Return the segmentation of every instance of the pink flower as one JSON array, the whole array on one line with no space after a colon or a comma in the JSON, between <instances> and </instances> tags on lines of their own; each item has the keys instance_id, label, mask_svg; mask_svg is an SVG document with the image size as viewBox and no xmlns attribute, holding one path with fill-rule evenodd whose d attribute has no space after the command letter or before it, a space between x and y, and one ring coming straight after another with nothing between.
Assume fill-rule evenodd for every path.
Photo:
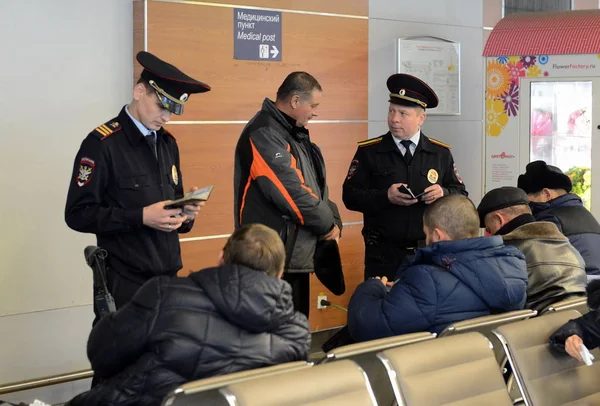
<instances>
[{"instance_id":1,"label":"pink flower","mask_svg":"<svg viewBox=\"0 0 600 406\"><path fill-rule=\"evenodd\" d=\"M549 72L548 71L544 71L543 75L547 77L548 75L549 77Z\"/></svg>"},{"instance_id":2,"label":"pink flower","mask_svg":"<svg viewBox=\"0 0 600 406\"><path fill-rule=\"evenodd\" d=\"M519 77L524 77L526 74L523 63L519 61L520 62L512 63L508 63L507 66L509 70L510 75L513 82L517 82Z\"/></svg>"}]
</instances>

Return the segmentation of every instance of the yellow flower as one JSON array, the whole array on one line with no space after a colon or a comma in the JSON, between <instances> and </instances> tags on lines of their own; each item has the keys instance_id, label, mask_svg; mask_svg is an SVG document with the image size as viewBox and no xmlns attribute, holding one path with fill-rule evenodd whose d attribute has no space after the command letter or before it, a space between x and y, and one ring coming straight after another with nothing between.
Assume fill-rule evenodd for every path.
<instances>
[{"instance_id":1,"label":"yellow flower","mask_svg":"<svg viewBox=\"0 0 600 406\"><path fill-rule=\"evenodd\" d=\"M500 100L496 100L489 97L486 100L486 132L488 136L498 137L508 122L509 119L507 114L504 110L504 103Z\"/></svg>"},{"instance_id":2,"label":"yellow flower","mask_svg":"<svg viewBox=\"0 0 600 406\"><path fill-rule=\"evenodd\" d=\"M510 56L508 59L508 63L515 64L516 64L520 61L521 57L519 56Z\"/></svg>"},{"instance_id":3,"label":"yellow flower","mask_svg":"<svg viewBox=\"0 0 600 406\"><path fill-rule=\"evenodd\" d=\"M526 76L529 77L537 77L541 75L542 73L542 71L539 66L535 65L533 65L529 67L528 66Z\"/></svg>"},{"instance_id":4,"label":"yellow flower","mask_svg":"<svg viewBox=\"0 0 600 406\"><path fill-rule=\"evenodd\" d=\"M500 63L496 60L493 60L487 63L487 96L493 98L499 98L509 90L511 77L507 66Z\"/></svg>"}]
</instances>

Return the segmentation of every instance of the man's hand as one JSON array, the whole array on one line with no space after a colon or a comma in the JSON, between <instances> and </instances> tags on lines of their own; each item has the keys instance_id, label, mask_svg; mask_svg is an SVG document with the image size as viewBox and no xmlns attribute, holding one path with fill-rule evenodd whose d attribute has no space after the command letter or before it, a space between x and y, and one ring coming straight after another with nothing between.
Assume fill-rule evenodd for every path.
<instances>
[{"instance_id":1,"label":"man's hand","mask_svg":"<svg viewBox=\"0 0 600 406\"><path fill-rule=\"evenodd\" d=\"M338 226L334 224L334 228L327 234L321 237L321 239L326 240L335 240L339 243L340 234L340 230Z\"/></svg>"},{"instance_id":2,"label":"man's hand","mask_svg":"<svg viewBox=\"0 0 600 406\"><path fill-rule=\"evenodd\" d=\"M565 349L570 356L578 360L579 361L583 361L583 360L579 352L579 348L582 343L583 345L583 341L579 336L575 335L571 335L573 336L568 337L566 341L565 342Z\"/></svg>"},{"instance_id":3,"label":"man's hand","mask_svg":"<svg viewBox=\"0 0 600 406\"><path fill-rule=\"evenodd\" d=\"M188 204L184 205L183 210L183 214L188 218L184 221L186 222L193 221L198 214L200 210L205 204L205 202L195 202L197 203ZM193 187L192 187L188 193L191 193L199 189L199 188L195 186Z\"/></svg>"},{"instance_id":4,"label":"man's hand","mask_svg":"<svg viewBox=\"0 0 600 406\"><path fill-rule=\"evenodd\" d=\"M164 208L170 201L161 201L143 208L143 224L147 226L161 231L168 232L178 229L187 218L185 215L181 215L182 210L178 208L168 210Z\"/></svg>"},{"instance_id":5,"label":"man's hand","mask_svg":"<svg viewBox=\"0 0 600 406\"><path fill-rule=\"evenodd\" d=\"M397 205L404 206L408 206L414 204L418 202L418 200L413 198L407 194L401 193L398 189L401 185L408 186L405 184L401 183L397 183L391 185L388 189L387 195L390 202Z\"/></svg>"},{"instance_id":6,"label":"man's hand","mask_svg":"<svg viewBox=\"0 0 600 406\"><path fill-rule=\"evenodd\" d=\"M430 204L434 202L436 200L444 196L444 192L442 188L439 184L435 184L428 187L424 190L424 193L421 198L424 203L426 204Z\"/></svg>"},{"instance_id":7,"label":"man's hand","mask_svg":"<svg viewBox=\"0 0 600 406\"><path fill-rule=\"evenodd\" d=\"M382 277L375 277L375 279L380 280L385 287L392 287L394 284L394 282L390 282L386 276Z\"/></svg>"}]
</instances>

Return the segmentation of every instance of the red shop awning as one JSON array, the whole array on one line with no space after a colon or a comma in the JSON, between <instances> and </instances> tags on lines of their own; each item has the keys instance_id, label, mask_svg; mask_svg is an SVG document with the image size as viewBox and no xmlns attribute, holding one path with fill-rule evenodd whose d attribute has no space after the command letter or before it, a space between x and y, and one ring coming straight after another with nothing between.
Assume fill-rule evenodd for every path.
<instances>
[{"instance_id":1,"label":"red shop awning","mask_svg":"<svg viewBox=\"0 0 600 406\"><path fill-rule=\"evenodd\" d=\"M600 10L576 10L578 11L530 13L511 14L500 21L491 32L483 52L483 56L557 55L564 54L600 54Z\"/></svg>"}]
</instances>

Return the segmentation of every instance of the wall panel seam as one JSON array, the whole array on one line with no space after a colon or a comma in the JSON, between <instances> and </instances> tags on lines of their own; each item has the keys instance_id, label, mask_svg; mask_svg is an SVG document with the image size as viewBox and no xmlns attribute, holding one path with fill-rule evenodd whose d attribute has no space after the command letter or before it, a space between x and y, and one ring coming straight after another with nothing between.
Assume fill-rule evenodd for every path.
<instances>
[{"instance_id":1,"label":"wall panel seam","mask_svg":"<svg viewBox=\"0 0 600 406\"><path fill-rule=\"evenodd\" d=\"M210 125L243 124L247 124L250 120L220 120L212 121L206 120L190 121L179 120L175 121L170 121L165 124L168 125ZM309 124L326 124L349 123L368 123L368 120L311 120Z\"/></svg>"},{"instance_id":2,"label":"wall panel seam","mask_svg":"<svg viewBox=\"0 0 600 406\"><path fill-rule=\"evenodd\" d=\"M216 239L222 239L227 238L232 234L222 234L218 235L213 235L194 237L184 238L180 238L180 243L190 242L201 241ZM364 223L361 221L357 222L344 222L343 225L344 227L361 225Z\"/></svg>"},{"instance_id":3,"label":"wall panel seam","mask_svg":"<svg viewBox=\"0 0 600 406\"><path fill-rule=\"evenodd\" d=\"M273 8L245 5L241 5L220 3L178 0L153 0L157 2L162 2L183 4L227 8L241 8L255 10L261 10L282 12L298 14L315 15L329 17L333 17L369 20L368 16L345 14L332 13L300 10Z\"/></svg>"}]
</instances>

